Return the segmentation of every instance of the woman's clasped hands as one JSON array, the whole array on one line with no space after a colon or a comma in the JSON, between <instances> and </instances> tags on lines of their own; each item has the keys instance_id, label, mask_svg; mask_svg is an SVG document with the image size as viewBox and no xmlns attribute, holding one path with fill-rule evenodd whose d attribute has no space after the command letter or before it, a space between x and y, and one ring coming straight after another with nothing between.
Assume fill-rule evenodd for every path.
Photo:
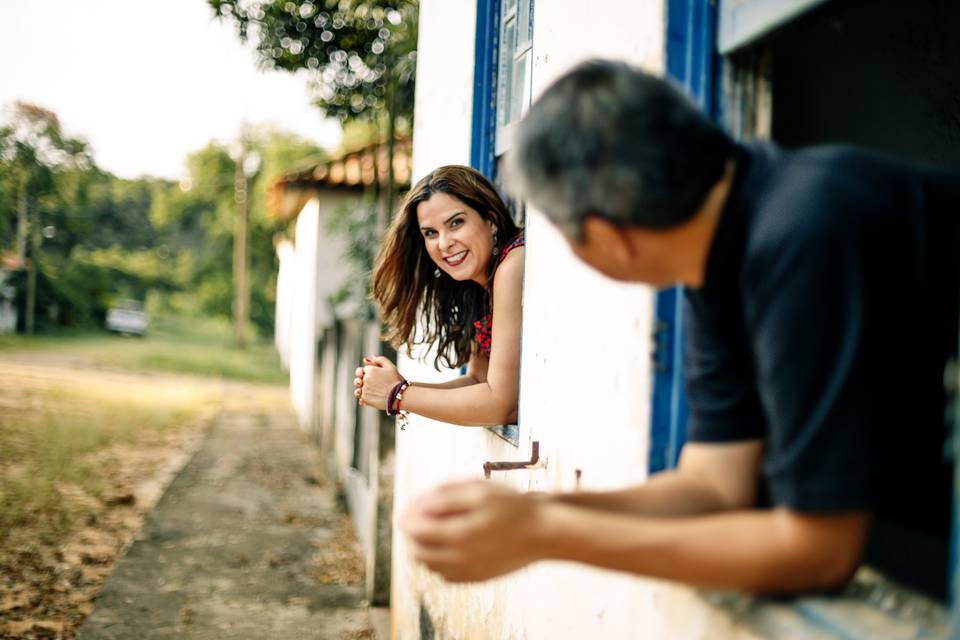
<instances>
[{"instance_id":1,"label":"woman's clasped hands","mask_svg":"<svg viewBox=\"0 0 960 640\"><path fill-rule=\"evenodd\" d=\"M363 357L364 366L356 368L354 382L355 390L354 394L360 405L370 406L379 410L386 410L388 397L392 389L403 380L396 366L386 357L380 355Z\"/></svg>"}]
</instances>

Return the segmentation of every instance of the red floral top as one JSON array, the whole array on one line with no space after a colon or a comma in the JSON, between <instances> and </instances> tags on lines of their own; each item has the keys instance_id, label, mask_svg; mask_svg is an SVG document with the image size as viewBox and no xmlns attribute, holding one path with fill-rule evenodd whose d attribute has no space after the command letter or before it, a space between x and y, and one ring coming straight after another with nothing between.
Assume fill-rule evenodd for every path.
<instances>
[{"instance_id":1,"label":"red floral top","mask_svg":"<svg viewBox=\"0 0 960 640\"><path fill-rule=\"evenodd\" d=\"M492 342L492 314L488 313L482 318L474 322L476 333L475 337L480 347L481 352L489 358L491 354ZM517 237L502 249L497 264L499 266L510 252L515 248L524 246L524 235L522 231Z\"/></svg>"}]
</instances>

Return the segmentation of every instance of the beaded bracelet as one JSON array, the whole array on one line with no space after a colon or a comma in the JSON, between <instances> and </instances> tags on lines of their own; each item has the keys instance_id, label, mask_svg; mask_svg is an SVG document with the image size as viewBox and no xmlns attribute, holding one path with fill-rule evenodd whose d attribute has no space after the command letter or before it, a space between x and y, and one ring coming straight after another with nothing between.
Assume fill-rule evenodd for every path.
<instances>
[{"instance_id":1,"label":"beaded bracelet","mask_svg":"<svg viewBox=\"0 0 960 640\"><path fill-rule=\"evenodd\" d=\"M393 387L388 395L385 411L388 416L392 417L397 415L398 411L394 411L393 408L395 404L400 398L402 393L410 384L407 380L402 380Z\"/></svg>"},{"instance_id":2,"label":"beaded bracelet","mask_svg":"<svg viewBox=\"0 0 960 640\"><path fill-rule=\"evenodd\" d=\"M404 382L395 396L396 408L395 413L398 417L398 423L401 430L405 430L408 423L408 418L409 412L401 410L401 403L404 391L412 384L405 380Z\"/></svg>"}]
</instances>

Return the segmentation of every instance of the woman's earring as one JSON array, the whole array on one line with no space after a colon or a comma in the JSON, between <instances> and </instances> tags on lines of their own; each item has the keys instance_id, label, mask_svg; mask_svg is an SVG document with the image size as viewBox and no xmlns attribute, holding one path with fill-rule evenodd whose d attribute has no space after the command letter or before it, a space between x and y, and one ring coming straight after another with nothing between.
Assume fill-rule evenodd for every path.
<instances>
[{"instance_id":1,"label":"woman's earring","mask_svg":"<svg viewBox=\"0 0 960 640\"><path fill-rule=\"evenodd\" d=\"M438 266L438 268L435 269L434 273L434 277L436 278L440 278L441 274L441 271Z\"/></svg>"},{"instance_id":2,"label":"woman's earring","mask_svg":"<svg viewBox=\"0 0 960 640\"><path fill-rule=\"evenodd\" d=\"M498 246L497 245L497 233L495 230L493 233L493 245L492 254L493 256L497 256L499 254L500 250Z\"/></svg>"}]
</instances>

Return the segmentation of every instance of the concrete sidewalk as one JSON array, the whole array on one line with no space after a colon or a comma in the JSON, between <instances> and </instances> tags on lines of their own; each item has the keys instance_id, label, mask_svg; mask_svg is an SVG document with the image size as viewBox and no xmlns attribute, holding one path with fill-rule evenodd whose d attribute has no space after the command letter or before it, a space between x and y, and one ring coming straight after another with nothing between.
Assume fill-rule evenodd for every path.
<instances>
[{"instance_id":1,"label":"concrete sidewalk","mask_svg":"<svg viewBox=\"0 0 960 640\"><path fill-rule=\"evenodd\" d=\"M362 594L362 565L352 534L335 505L334 490L318 481L320 464L315 451L287 411L226 411L215 421L207 438L148 517L142 531L105 584L78 636L81 640L179 638L361 639L376 638Z\"/></svg>"}]
</instances>

